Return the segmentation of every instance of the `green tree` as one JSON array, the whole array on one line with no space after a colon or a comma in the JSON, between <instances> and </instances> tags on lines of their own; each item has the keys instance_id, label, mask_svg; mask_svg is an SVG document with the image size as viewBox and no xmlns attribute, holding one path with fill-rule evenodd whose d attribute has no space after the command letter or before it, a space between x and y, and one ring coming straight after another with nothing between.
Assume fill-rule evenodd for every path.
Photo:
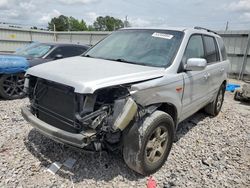
<instances>
[{"instance_id":1,"label":"green tree","mask_svg":"<svg viewBox=\"0 0 250 188\"><path fill-rule=\"evenodd\" d=\"M82 19L80 22L80 26L81 24L80 29L83 31L87 31L88 29L86 22Z\"/></svg>"},{"instance_id":2,"label":"green tree","mask_svg":"<svg viewBox=\"0 0 250 188\"><path fill-rule=\"evenodd\" d=\"M69 24L68 17L67 17L63 15L58 16L60 17L55 17L51 19L51 20L48 24L48 29L50 30L54 30L54 24L55 26L56 31L65 31L69 30Z\"/></svg>"},{"instance_id":3,"label":"green tree","mask_svg":"<svg viewBox=\"0 0 250 188\"><path fill-rule=\"evenodd\" d=\"M48 24L48 29L50 30L54 30L54 24L55 26L56 31L85 31L89 29L84 21L85 20L78 20L73 17L69 17L62 15L58 16L60 17L55 17L51 19L51 20Z\"/></svg>"},{"instance_id":4,"label":"green tree","mask_svg":"<svg viewBox=\"0 0 250 188\"><path fill-rule=\"evenodd\" d=\"M95 31L95 29L93 25L89 25L88 27L88 31Z\"/></svg>"},{"instance_id":5,"label":"green tree","mask_svg":"<svg viewBox=\"0 0 250 188\"><path fill-rule=\"evenodd\" d=\"M50 30L54 30L54 25L57 32L58 31L111 31L119 29L124 27L124 24L127 26L129 26L130 25L128 21L124 22L121 20L113 17L107 16L103 17L101 16L97 18L95 22L91 25L87 26L85 21L83 20L79 20L71 16L69 17L62 15L58 16L60 17L55 17L51 19L51 20L48 24L48 29Z\"/></svg>"},{"instance_id":6,"label":"green tree","mask_svg":"<svg viewBox=\"0 0 250 188\"><path fill-rule=\"evenodd\" d=\"M111 31L119 29L124 27L124 24L122 20L112 17L108 16L102 17L103 16L99 16L98 18L97 16L95 23L94 21L93 28L94 26L95 30L100 31Z\"/></svg>"},{"instance_id":7,"label":"green tree","mask_svg":"<svg viewBox=\"0 0 250 188\"><path fill-rule=\"evenodd\" d=\"M72 31L84 31L88 30L86 23L82 20L80 21L76 19L73 17L69 17L69 30Z\"/></svg>"}]
</instances>

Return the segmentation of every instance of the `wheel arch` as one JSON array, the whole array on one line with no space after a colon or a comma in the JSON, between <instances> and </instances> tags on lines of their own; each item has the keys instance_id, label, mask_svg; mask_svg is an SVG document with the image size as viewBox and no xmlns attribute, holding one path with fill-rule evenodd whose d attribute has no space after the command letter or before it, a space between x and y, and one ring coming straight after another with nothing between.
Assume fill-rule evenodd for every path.
<instances>
[{"instance_id":1,"label":"wheel arch","mask_svg":"<svg viewBox=\"0 0 250 188\"><path fill-rule=\"evenodd\" d=\"M171 103L161 103L159 107L156 109L164 112L165 112L171 116L172 117L176 127L178 120L178 113L177 109L175 105Z\"/></svg>"},{"instance_id":2,"label":"wheel arch","mask_svg":"<svg viewBox=\"0 0 250 188\"><path fill-rule=\"evenodd\" d=\"M223 84L225 88L227 84L227 80L224 80L222 83L222 86Z\"/></svg>"}]
</instances>

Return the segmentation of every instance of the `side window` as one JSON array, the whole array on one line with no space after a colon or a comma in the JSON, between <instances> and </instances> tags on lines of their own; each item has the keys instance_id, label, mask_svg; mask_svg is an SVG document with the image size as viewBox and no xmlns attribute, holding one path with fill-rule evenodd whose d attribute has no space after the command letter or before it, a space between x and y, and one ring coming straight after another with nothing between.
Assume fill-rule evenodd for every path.
<instances>
[{"instance_id":1,"label":"side window","mask_svg":"<svg viewBox=\"0 0 250 188\"><path fill-rule=\"evenodd\" d=\"M75 56L80 55L85 51L85 49L74 46L63 46L61 47L56 48L52 53L51 51L51 55L50 53L49 58L55 58L55 56L59 54L63 56L63 58Z\"/></svg>"},{"instance_id":2,"label":"side window","mask_svg":"<svg viewBox=\"0 0 250 188\"><path fill-rule=\"evenodd\" d=\"M57 55L62 55L64 59L64 57L65 57L63 53L65 51L64 48L66 47L58 47L52 51L49 55L48 58L50 58L54 59L56 56Z\"/></svg>"},{"instance_id":3,"label":"side window","mask_svg":"<svg viewBox=\"0 0 250 188\"><path fill-rule=\"evenodd\" d=\"M192 36L191 36L187 45L183 58L182 62L185 64L189 58L204 58L204 50L203 43L201 35L194 35Z\"/></svg>"},{"instance_id":4,"label":"side window","mask_svg":"<svg viewBox=\"0 0 250 188\"><path fill-rule=\"evenodd\" d=\"M80 55L84 53L87 49L88 48L80 47L73 47L75 51L74 56Z\"/></svg>"},{"instance_id":5,"label":"side window","mask_svg":"<svg viewBox=\"0 0 250 188\"><path fill-rule=\"evenodd\" d=\"M219 59L219 53L217 45L215 40L214 37L208 36L204 36L204 43L206 52L206 56L205 57L207 61L207 63L210 63L219 61L220 57Z\"/></svg>"},{"instance_id":6,"label":"side window","mask_svg":"<svg viewBox=\"0 0 250 188\"><path fill-rule=\"evenodd\" d=\"M225 60L227 60L227 55L225 46L222 38L217 38L218 44L219 44L219 48L221 52L223 62Z\"/></svg>"}]
</instances>

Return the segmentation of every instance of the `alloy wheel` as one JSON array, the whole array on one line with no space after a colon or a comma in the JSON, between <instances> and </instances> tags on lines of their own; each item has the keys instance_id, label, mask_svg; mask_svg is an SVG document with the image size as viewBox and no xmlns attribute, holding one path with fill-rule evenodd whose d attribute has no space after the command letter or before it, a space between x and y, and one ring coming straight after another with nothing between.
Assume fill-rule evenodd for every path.
<instances>
[{"instance_id":1,"label":"alloy wheel","mask_svg":"<svg viewBox=\"0 0 250 188\"><path fill-rule=\"evenodd\" d=\"M219 111L222 105L223 101L223 92L224 91L220 90L218 95L216 107L217 111Z\"/></svg>"},{"instance_id":2,"label":"alloy wheel","mask_svg":"<svg viewBox=\"0 0 250 188\"><path fill-rule=\"evenodd\" d=\"M23 92L24 86L24 75L22 74L17 74L15 75L9 75L8 78L7 76L3 82L3 90L6 95L10 97L19 97L24 95L24 90Z\"/></svg>"},{"instance_id":3,"label":"alloy wheel","mask_svg":"<svg viewBox=\"0 0 250 188\"><path fill-rule=\"evenodd\" d=\"M145 149L146 154L145 155L146 157L146 161L150 164L158 162L162 157L164 154L167 147L168 139L168 132L165 126L158 126L153 132L150 137L146 145L146 151Z\"/></svg>"}]
</instances>

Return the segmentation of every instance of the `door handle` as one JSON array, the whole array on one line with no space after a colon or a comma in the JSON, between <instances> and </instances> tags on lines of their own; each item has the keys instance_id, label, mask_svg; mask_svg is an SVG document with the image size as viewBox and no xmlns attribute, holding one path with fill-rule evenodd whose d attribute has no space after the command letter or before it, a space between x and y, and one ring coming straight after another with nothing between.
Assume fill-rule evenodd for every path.
<instances>
[{"instance_id":1,"label":"door handle","mask_svg":"<svg viewBox=\"0 0 250 188\"><path fill-rule=\"evenodd\" d=\"M210 73L207 73L203 76L204 78L206 80L210 77Z\"/></svg>"},{"instance_id":2,"label":"door handle","mask_svg":"<svg viewBox=\"0 0 250 188\"><path fill-rule=\"evenodd\" d=\"M223 73L225 69L223 68L221 68L220 71L220 73Z\"/></svg>"}]
</instances>

